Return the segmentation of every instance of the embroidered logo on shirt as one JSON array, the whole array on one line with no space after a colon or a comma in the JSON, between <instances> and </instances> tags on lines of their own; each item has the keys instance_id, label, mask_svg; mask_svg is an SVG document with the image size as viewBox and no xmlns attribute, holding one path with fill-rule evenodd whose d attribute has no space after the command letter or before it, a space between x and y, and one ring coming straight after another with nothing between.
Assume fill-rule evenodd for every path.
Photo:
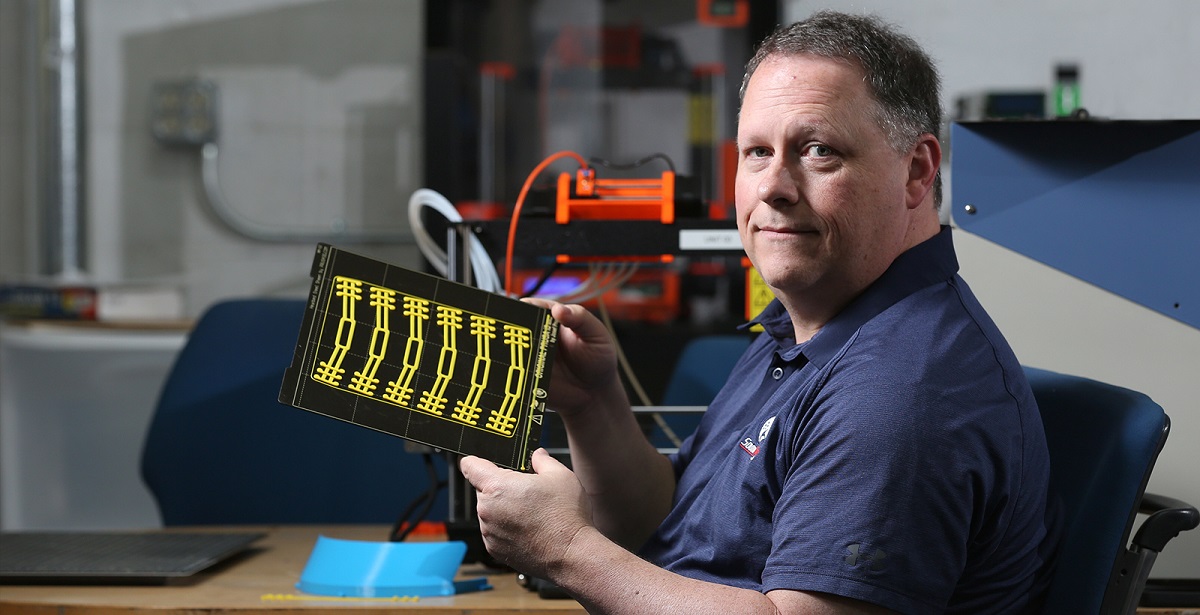
<instances>
[{"instance_id":1,"label":"embroidered logo on shirt","mask_svg":"<svg viewBox=\"0 0 1200 615\"><path fill-rule=\"evenodd\" d=\"M848 545L847 549L850 554L844 558L844 562L851 567L856 566L860 563L868 564L871 571L879 571L883 569L883 561L888 555L880 549L876 549L871 553L864 552L864 546L860 543Z\"/></svg>"},{"instance_id":2,"label":"embroidered logo on shirt","mask_svg":"<svg viewBox=\"0 0 1200 615\"><path fill-rule=\"evenodd\" d=\"M759 442L763 441L768 435L776 417L770 417L765 421L760 430L758 437Z\"/></svg>"},{"instance_id":3,"label":"embroidered logo on shirt","mask_svg":"<svg viewBox=\"0 0 1200 615\"><path fill-rule=\"evenodd\" d=\"M752 457L752 458L756 456L760 450L757 444L754 442L752 438L747 437L740 443L740 447Z\"/></svg>"}]
</instances>

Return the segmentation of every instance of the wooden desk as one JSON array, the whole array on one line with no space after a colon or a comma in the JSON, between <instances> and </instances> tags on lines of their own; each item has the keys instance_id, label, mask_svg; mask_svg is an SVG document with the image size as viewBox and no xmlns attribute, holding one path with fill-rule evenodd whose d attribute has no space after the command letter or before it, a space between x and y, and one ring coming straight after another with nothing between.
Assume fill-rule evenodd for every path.
<instances>
[{"instance_id":1,"label":"wooden desk","mask_svg":"<svg viewBox=\"0 0 1200 615\"><path fill-rule=\"evenodd\" d=\"M269 532L248 554L181 584L164 586L25 586L0 585L0 615L142 615L244 613L268 613L272 615L309 615L320 612L351 612L357 615L396 615L397 611L409 615L505 615L518 612L545 615L578 615L586 612L574 600L544 599L518 585L514 573L489 573L484 569L467 566L460 572L465 579L487 575L494 589L448 597L428 597L409 602L377 599L332 599L304 594L295 587L318 535L355 540L384 540L388 528L371 526L310 527L302 526L280 526L267 528L246 528ZM1200 615L1193 609L1138 609L1139 615Z\"/></svg>"},{"instance_id":2,"label":"wooden desk","mask_svg":"<svg viewBox=\"0 0 1200 615\"><path fill-rule=\"evenodd\" d=\"M518 585L514 573L497 573L468 565L460 572L464 578L473 578L486 575L495 589L446 597L426 597L411 601L384 601L377 599L330 599L301 593L295 587L318 535L355 540L385 540L388 528L369 526L307 527L303 526L280 526L267 528L248 528L269 532L265 538L255 543L252 551L233 561L196 576L182 584L163 586L32 586L0 585L0 615L32 614L41 615L102 615L194 613L229 613L268 612L272 615L306 614L350 610L357 615L394 614L398 611L414 615L449 615L453 614L492 615L528 612L544 615L578 615L586 612L574 600L544 599Z\"/></svg>"}]
</instances>

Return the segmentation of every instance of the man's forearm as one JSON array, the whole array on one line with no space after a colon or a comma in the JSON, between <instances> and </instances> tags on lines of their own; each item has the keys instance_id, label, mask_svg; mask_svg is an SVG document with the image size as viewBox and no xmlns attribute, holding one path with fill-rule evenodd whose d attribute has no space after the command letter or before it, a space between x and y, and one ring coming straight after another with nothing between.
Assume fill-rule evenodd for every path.
<instances>
[{"instance_id":1,"label":"man's forearm","mask_svg":"<svg viewBox=\"0 0 1200 615\"><path fill-rule=\"evenodd\" d=\"M567 558L551 570L550 578L574 597L593 615L612 613L654 613L659 614L684 613L688 615L740 613L775 613L776 609L769 599L761 593L690 579L662 569L621 548L591 528L584 528L573 539Z\"/></svg>"},{"instance_id":2,"label":"man's forearm","mask_svg":"<svg viewBox=\"0 0 1200 615\"><path fill-rule=\"evenodd\" d=\"M670 509L674 488L674 473L669 461L648 442L636 421L624 391L618 383L602 395L598 395L594 406L564 419L571 451L572 468L584 487L592 506L593 522L605 535L630 549L636 549L660 523Z\"/></svg>"},{"instance_id":3,"label":"man's forearm","mask_svg":"<svg viewBox=\"0 0 1200 615\"><path fill-rule=\"evenodd\" d=\"M753 614L780 615L895 615L885 608L835 595L788 590L775 590L765 593L693 579L663 569L623 549L590 527L584 527L572 538L567 555L548 570L548 578L564 589L583 605L591 615L626 613L653 613L659 615Z\"/></svg>"}]
</instances>

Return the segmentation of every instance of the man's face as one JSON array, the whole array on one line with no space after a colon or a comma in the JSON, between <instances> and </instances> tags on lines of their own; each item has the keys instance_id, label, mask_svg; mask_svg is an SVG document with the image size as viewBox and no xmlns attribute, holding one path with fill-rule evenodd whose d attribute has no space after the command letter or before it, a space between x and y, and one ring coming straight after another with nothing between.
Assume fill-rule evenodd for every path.
<instances>
[{"instance_id":1,"label":"man's face","mask_svg":"<svg viewBox=\"0 0 1200 615\"><path fill-rule=\"evenodd\" d=\"M742 105L737 138L739 157L735 188L738 229L747 254L764 279L789 308L802 307L836 311L881 275L899 253L904 252L909 221L905 190L911 157L894 151L875 119L876 102L870 96L860 68L829 59L805 55L788 57L771 56L758 67L749 82Z\"/></svg>"}]
</instances>

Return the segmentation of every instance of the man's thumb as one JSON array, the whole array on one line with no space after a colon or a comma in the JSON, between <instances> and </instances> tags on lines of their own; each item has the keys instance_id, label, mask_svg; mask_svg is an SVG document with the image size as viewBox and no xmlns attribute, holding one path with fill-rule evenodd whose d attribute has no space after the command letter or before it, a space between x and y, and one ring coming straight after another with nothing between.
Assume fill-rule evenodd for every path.
<instances>
[{"instance_id":1,"label":"man's thumb","mask_svg":"<svg viewBox=\"0 0 1200 615\"><path fill-rule=\"evenodd\" d=\"M568 468L552 456L543 448L539 448L534 451L531 459L531 463L534 471L538 474L553 473L561 471L571 472Z\"/></svg>"}]
</instances>

